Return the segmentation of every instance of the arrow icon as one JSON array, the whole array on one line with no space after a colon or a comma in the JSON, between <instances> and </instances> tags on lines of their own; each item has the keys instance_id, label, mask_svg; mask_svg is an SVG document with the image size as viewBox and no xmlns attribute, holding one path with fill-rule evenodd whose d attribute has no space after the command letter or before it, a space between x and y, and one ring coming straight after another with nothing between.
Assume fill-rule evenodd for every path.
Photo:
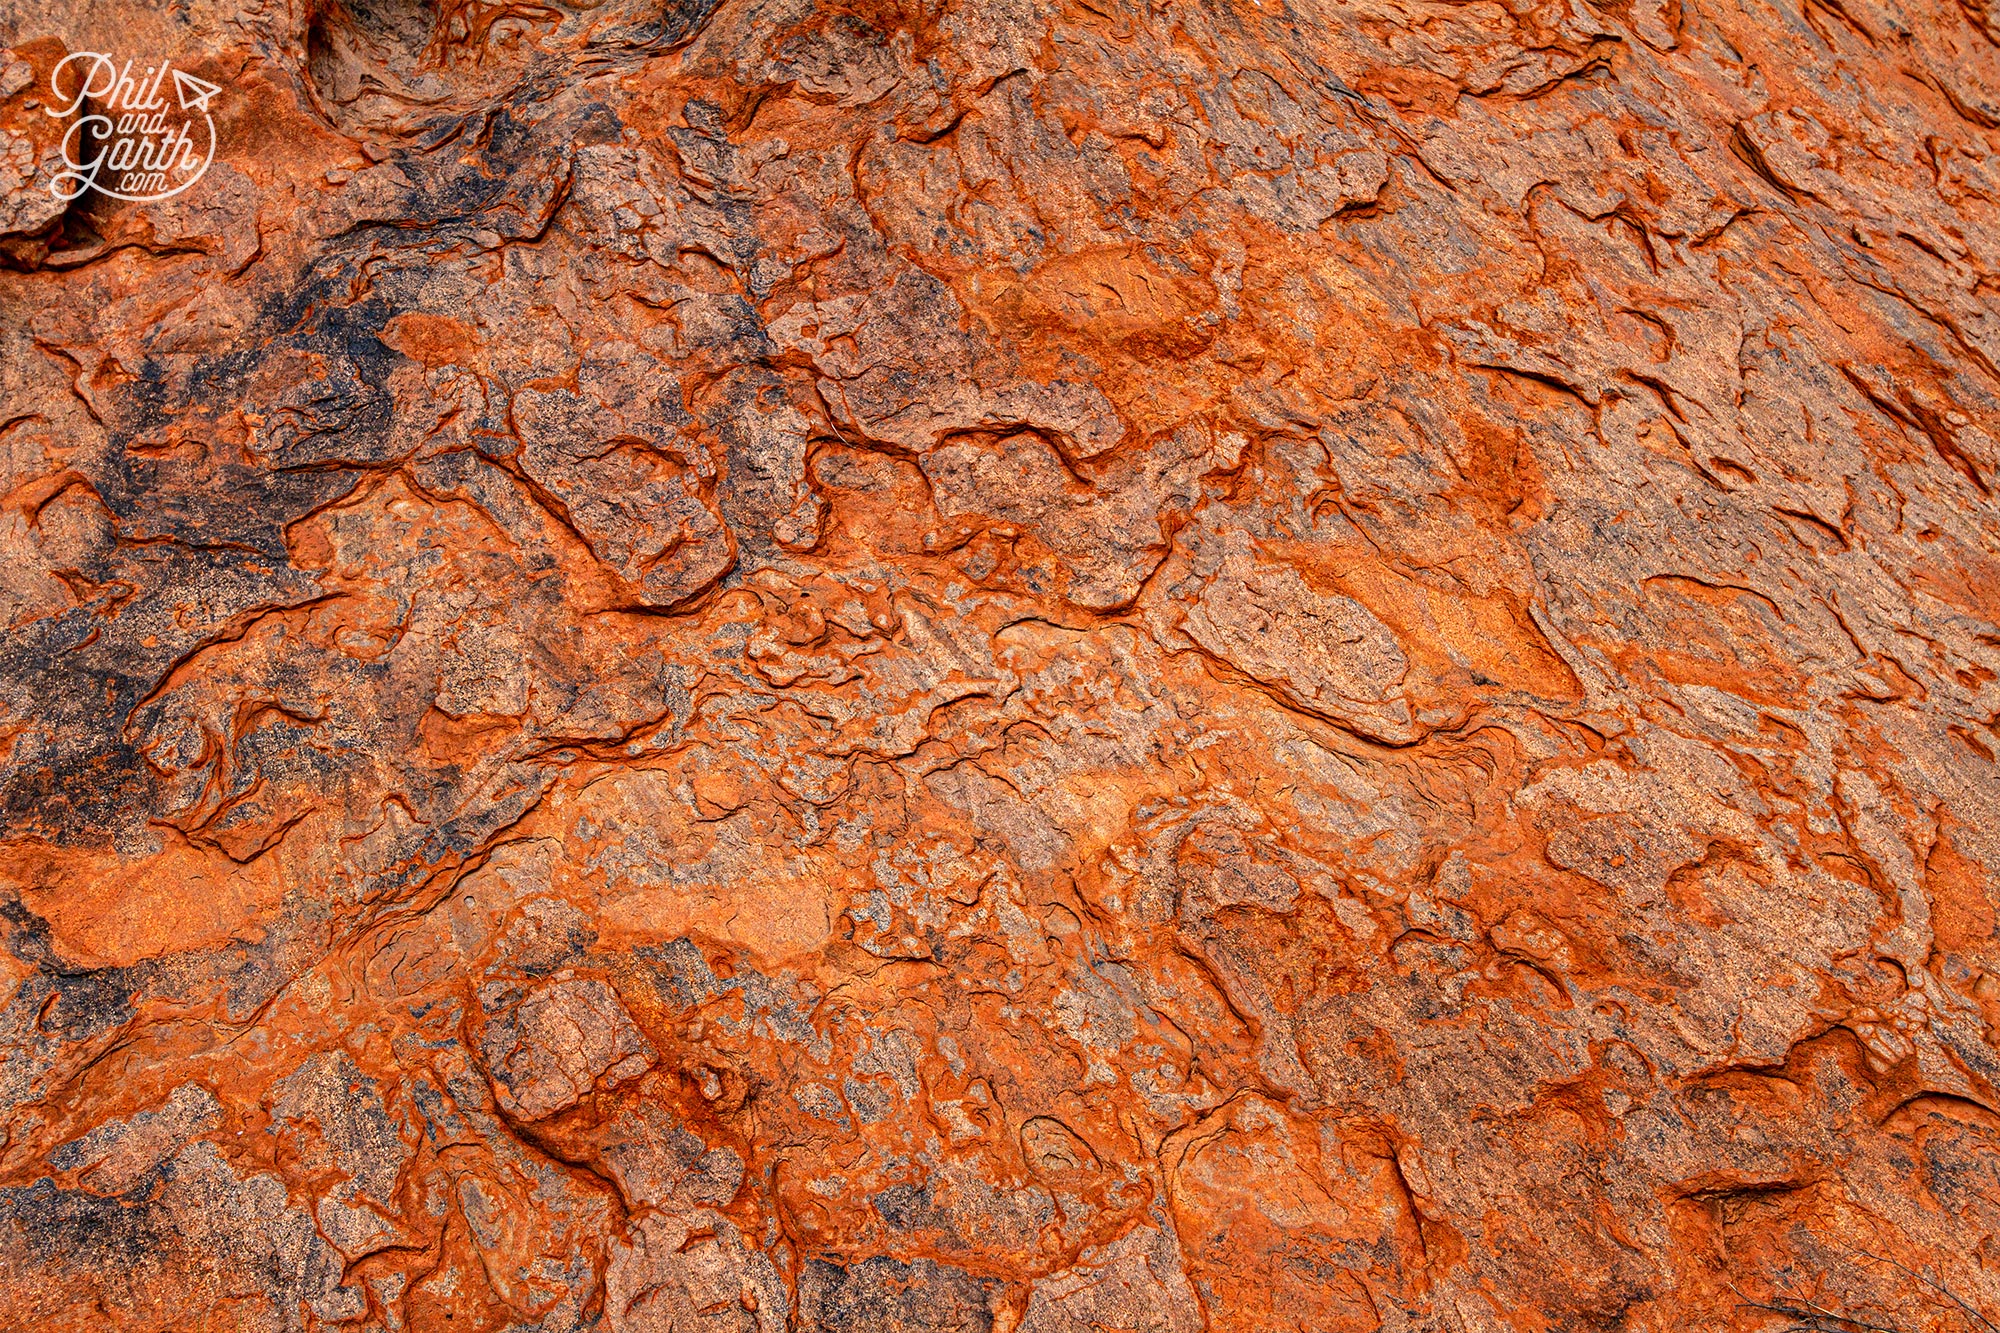
<instances>
[{"instance_id":1,"label":"arrow icon","mask_svg":"<svg viewBox=\"0 0 2000 1333\"><path fill-rule=\"evenodd\" d=\"M177 68L172 70L180 105L185 109L197 109L206 114L209 100L221 91L220 87L185 73Z\"/></svg>"}]
</instances>

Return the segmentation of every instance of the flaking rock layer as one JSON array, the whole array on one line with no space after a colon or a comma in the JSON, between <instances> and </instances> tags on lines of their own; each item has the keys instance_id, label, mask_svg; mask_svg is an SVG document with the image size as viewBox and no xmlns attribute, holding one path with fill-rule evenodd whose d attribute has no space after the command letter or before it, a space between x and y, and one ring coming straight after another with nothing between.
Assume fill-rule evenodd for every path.
<instances>
[{"instance_id":1,"label":"flaking rock layer","mask_svg":"<svg viewBox=\"0 0 2000 1333\"><path fill-rule=\"evenodd\" d=\"M1991 1333L2000 1316L2000 506L2000 10L1975 0L178 0L0 1L0 1327L25 1330L538 1330L542 1333L1491 1333L1802 1329ZM65 56L94 51L211 83L214 162L170 199L57 198L72 138L49 82Z\"/></svg>"}]
</instances>

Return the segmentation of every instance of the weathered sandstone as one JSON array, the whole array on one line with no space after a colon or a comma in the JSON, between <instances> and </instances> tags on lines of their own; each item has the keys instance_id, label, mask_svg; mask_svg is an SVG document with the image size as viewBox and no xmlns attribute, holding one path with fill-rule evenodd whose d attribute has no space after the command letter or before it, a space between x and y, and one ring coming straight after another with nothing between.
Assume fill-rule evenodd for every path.
<instances>
[{"instance_id":1,"label":"weathered sandstone","mask_svg":"<svg viewBox=\"0 0 2000 1333\"><path fill-rule=\"evenodd\" d=\"M0 1327L10 1330L537 1330L541 1333L1262 1333L1772 1330L1994 1333L2000 1290L2000 13L1982 0L121 0L0 1ZM171 199L54 198L65 132L48 81L64 55L102 50L214 83L214 164Z\"/></svg>"}]
</instances>

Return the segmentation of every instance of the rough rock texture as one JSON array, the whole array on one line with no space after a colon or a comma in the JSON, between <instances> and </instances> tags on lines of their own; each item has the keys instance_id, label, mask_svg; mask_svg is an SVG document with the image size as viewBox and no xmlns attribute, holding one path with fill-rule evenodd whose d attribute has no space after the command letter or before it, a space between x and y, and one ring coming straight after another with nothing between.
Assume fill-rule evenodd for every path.
<instances>
[{"instance_id":1,"label":"rough rock texture","mask_svg":"<svg viewBox=\"0 0 2000 1333\"><path fill-rule=\"evenodd\" d=\"M1969 0L173 0L0 1L0 1061L0 1325L8 1329L1034 1333L1857 1329L1991 1333L2000 1301L2000 8ZM216 164L176 199L51 205L46 76L66 51L165 59L218 84Z\"/></svg>"}]
</instances>

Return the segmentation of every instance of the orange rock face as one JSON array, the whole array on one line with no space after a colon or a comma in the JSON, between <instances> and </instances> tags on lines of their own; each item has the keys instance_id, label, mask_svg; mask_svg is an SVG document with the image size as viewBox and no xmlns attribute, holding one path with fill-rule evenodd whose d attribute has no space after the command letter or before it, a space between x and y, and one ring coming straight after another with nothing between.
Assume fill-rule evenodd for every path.
<instances>
[{"instance_id":1,"label":"orange rock face","mask_svg":"<svg viewBox=\"0 0 2000 1333\"><path fill-rule=\"evenodd\" d=\"M1974 0L1155 0L82 0L0 8L0 1327L28 1330L516 1330L520 1333L1510 1333L1790 1329L1992 1333L2000 1300L2000 10ZM204 80L214 160L170 197L58 196L65 157L126 130L71 131L115 94L59 105L82 52Z\"/></svg>"}]
</instances>

